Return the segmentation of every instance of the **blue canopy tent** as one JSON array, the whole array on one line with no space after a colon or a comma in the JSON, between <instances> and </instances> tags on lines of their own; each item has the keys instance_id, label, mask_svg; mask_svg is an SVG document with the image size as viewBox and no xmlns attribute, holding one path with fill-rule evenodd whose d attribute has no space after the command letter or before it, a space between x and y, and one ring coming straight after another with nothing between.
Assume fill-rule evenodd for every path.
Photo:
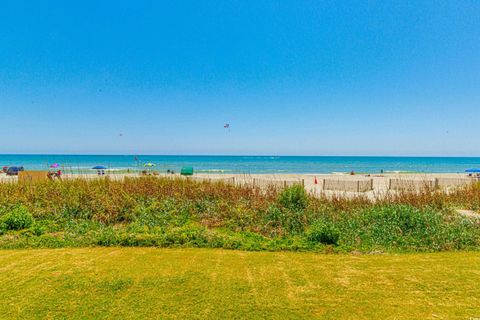
<instances>
[{"instance_id":1,"label":"blue canopy tent","mask_svg":"<svg viewBox=\"0 0 480 320\"><path fill-rule=\"evenodd\" d=\"M471 177L476 177L477 179L480 178L480 168L473 168L465 170L466 173L468 173L468 176Z\"/></svg>"},{"instance_id":2,"label":"blue canopy tent","mask_svg":"<svg viewBox=\"0 0 480 320\"><path fill-rule=\"evenodd\" d=\"M480 168L473 168L465 170L466 173L480 173Z\"/></svg>"},{"instance_id":3,"label":"blue canopy tent","mask_svg":"<svg viewBox=\"0 0 480 320\"><path fill-rule=\"evenodd\" d=\"M107 168L107 167L100 165L96 165L98 166L95 166L91 169L97 170L97 174L100 175L104 175L105 173L104 169L105 171Z\"/></svg>"}]
</instances>

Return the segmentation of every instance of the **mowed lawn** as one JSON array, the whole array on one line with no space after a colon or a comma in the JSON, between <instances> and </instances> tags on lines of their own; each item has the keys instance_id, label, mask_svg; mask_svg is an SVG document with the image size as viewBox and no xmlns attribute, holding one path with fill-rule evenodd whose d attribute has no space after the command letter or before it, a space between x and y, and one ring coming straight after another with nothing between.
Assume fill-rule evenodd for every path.
<instances>
[{"instance_id":1,"label":"mowed lawn","mask_svg":"<svg viewBox=\"0 0 480 320\"><path fill-rule=\"evenodd\" d=\"M165 319L313 319L467 319L480 317L480 253L455 253L376 255L332 255L305 253L288 253L252 252L200 249L111 248L87 248L80 249L0 250L0 318L5 319L58 319L144 319L148 318Z\"/></svg>"}]
</instances>

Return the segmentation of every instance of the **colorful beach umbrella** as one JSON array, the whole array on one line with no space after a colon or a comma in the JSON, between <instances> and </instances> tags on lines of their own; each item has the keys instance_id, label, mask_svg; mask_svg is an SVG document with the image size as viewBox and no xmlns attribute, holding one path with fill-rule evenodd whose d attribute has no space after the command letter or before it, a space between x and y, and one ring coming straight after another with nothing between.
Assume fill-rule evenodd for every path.
<instances>
[{"instance_id":1,"label":"colorful beach umbrella","mask_svg":"<svg viewBox=\"0 0 480 320\"><path fill-rule=\"evenodd\" d=\"M465 172L470 173L480 173L480 168L473 168L465 170Z\"/></svg>"},{"instance_id":2,"label":"colorful beach umbrella","mask_svg":"<svg viewBox=\"0 0 480 320\"><path fill-rule=\"evenodd\" d=\"M91 169L99 170L103 170L107 169L107 167L99 165L95 166Z\"/></svg>"},{"instance_id":3,"label":"colorful beach umbrella","mask_svg":"<svg viewBox=\"0 0 480 320\"><path fill-rule=\"evenodd\" d=\"M58 168L60 165L57 163L53 163L55 164L50 165L50 168Z\"/></svg>"},{"instance_id":4,"label":"colorful beach umbrella","mask_svg":"<svg viewBox=\"0 0 480 320\"><path fill-rule=\"evenodd\" d=\"M153 167L157 165L153 163L147 163L143 165L145 166L143 167Z\"/></svg>"}]
</instances>

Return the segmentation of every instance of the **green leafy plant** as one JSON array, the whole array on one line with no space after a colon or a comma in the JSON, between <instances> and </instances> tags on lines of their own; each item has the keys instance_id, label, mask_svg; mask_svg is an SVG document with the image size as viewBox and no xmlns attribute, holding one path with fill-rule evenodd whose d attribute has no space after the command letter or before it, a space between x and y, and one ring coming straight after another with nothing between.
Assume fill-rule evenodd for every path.
<instances>
[{"instance_id":1,"label":"green leafy plant","mask_svg":"<svg viewBox=\"0 0 480 320\"><path fill-rule=\"evenodd\" d=\"M1 217L0 222L0 230L6 231L13 230L19 230L26 229L30 228L33 224L34 220L32 216L26 207L19 205L11 209L5 214Z\"/></svg>"},{"instance_id":2,"label":"green leafy plant","mask_svg":"<svg viewBox=\"0 0 480 320\"><path fill-rule=\"evenodd\" d=\"M315 221L306 232L306 236L309 241L313 243L319 243L331 245L337 245L340 237L340 231L336 225L333 222L323 219Z\"/></svg>"},{"instance_id":3,"label":"green leafy plant","mask_svg":"<svg viewBox=\"0 0 480 320\"><path fill-rule=\"evenodd\" d=\"M304 187L301 185L293 185L295 186L288 187L281 191L278 198L278 202L284 207L288 209L295 210L303 210L307 207L309 198L306 192Z\"/></svg>"}]
</instances>

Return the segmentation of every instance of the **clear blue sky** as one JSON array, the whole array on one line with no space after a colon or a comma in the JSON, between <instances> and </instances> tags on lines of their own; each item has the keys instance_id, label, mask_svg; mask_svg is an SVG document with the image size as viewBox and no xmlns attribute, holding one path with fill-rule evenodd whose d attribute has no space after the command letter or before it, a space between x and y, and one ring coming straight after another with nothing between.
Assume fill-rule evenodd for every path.
<instances>
[{"instance_id":1,"label":"clear blue sky","mask_svg":"<svg viewBox=\"0 0 480 320\"><path fill-rule=\"evenodd\" d=\"M480 1L236 1L105 1L3 1L0 7L0 153L240 154L341 155L480 155ZM223 129L224 123L230 123L230 130Z\"/></svg>"}]
</instances>

